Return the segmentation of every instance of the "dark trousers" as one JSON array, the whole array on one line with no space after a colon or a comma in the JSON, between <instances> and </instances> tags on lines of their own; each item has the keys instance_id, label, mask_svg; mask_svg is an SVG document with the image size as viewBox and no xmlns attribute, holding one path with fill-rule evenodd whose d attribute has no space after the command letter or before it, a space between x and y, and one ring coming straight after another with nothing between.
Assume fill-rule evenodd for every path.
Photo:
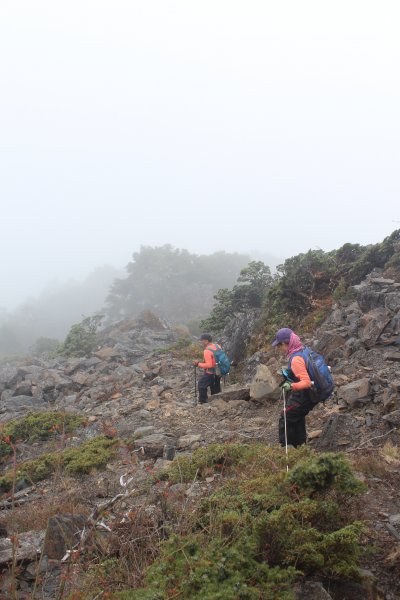
<instances>
[{"instance_id":1,"label":"dark trousers","mask_svg":"<svg viewBox=\"0 0 400 600\"><path fill-rule=\"evenodd\" d=\"M290 394L286 401L286 421L287 443L295 447L306 443L306 425L305 418L308 413L313 409L315 405L309 397L307 390L304 391ZM285 432L284 413L282 412L279 421L279 441L282 446L285 446Z\"/></svg>"},{"instance_id":2,"label":"dark trousers","mask_svg":"<svg viewBox=\"0 0 400 600\"><path fill-rule=\"evenodd\" d=\"M221 392L220 379L221 379L218 375L205 373L200 377L198 384L199 396L199 403L203 403L207 402L207 388L210 387L211 395Z\"/></svg>"}]
</instances>

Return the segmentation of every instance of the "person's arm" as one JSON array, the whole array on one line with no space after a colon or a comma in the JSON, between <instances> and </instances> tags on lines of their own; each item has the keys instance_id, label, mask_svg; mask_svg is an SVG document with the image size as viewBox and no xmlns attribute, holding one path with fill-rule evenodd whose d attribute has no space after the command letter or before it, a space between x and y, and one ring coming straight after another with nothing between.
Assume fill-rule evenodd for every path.
<instances>
[{"instance_id":1,"label":"person's arm","mask_svg":"<svg viewBox=\"0 0 400 600\"><path fill-rule=\"evenodd\" d=\"M296 377L299 381L291 384L291 389L294 391L300 391L312 387L312 383L308 373L304 359L302 356L295 356L291 363L291 369Z\"/></svg>"},{"instance_id":2,"label":"person's arm","mask_svg":"<svg viewBox=\"0 0 400 600\"><path fill-rule=\"evenodd\" d=\"M199 367L206 370L212 369L214 366L214 362L213 360L214 356L212 351L205 348L204 353L204 362L200 362L198 363L198 367Z\"/></svg>"}]
</instances>

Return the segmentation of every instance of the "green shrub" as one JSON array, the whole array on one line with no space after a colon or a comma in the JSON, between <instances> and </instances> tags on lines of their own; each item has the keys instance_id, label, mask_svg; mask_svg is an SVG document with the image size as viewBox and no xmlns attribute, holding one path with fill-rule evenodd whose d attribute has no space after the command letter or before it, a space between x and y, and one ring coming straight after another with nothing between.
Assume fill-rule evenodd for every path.
<instances>
[{"instance_id":1,"label":"green shrub","mask_svg":"<svg viewBox=\"0 0 400 600\"><path fill-rule=\"evenodd\" d=\"M101 437L97 437L87 442L79 447L66 450L63 454L63 463L66 473L73 475L88 473L92 470L100 468L106 465L114 455L113 448L118 440Z\"/></svg>"},{"instance_id":2,"label":"green shrub","mask_svg":"<svg viewBox=\"0 0 400 600\"><path fill-rule=\"evenodd\" d=\"M81 357L89 355L96 345L96 333L104 317L101 315L96 315L91 317L87 317L79 323L72 326L64 342L58 347L57 354L69 357Z\"/></svg>"},{"instance_id":3,"label":"green shrub","mask_svg":"<svg viewBox=\"0 0 400 600\"><path fill-rule=\"evenodd\" d=\"M348 493L356 493L365 489L365 485L355 478L348 463L342 455L331 453L324 453L317 456L312 461L306 460L301 461L291 472L289 476L289 481L297 486L300 491L311 494L325 490L333 486L341 492Z\"/></svg>"},{"instance_id":4,"label":"green shrub","mask_svg":"<svg viewBox=\"0 0 400 600\"><path fill-rule=\"evenodd\" d=\"M364 488L354 476L345 458L339 454L318 455L308 448L289 451L290 472L286 472L286 458L284 450L261 445L218 444L195 451L191 457L177 457L162 476L171 482L188 481L204 477L211 471L218 470L229 478L220 488L199 503L193 515L193 523L186 534L173 536L162 544L160 554L148 571L144 588L116 593L114 597L123 600L153 600L178 597L184 600L293 599L293 583L300 575L327 578L358 579L358 562L362 549L360 541L364 526L357 522L350 522L345 507L353 496Z\"/></svg>"},{"instance_id":5,"label":"green shrub","mask_svg":"<svg viewBox=\"0 0 400 600\"><path fill-rule=\"evenodd\" d=\"M114 457L115 453L114 446L118 441L99 436L77 447L60 452L51 453L43 455L34 460L28 461L17 466L15 474L15 478L16 482L23 480L34 483L49 477L55 472L57 468L70 475L77 475L86 473L104 466ZM0 479L0 493L9 492L12 488L14 474L12 470L8 470Z\"/></svg>"},{"instance_id":6,"label":"green shrub","mask_svg":"<svg viewBox=\"0 0 400 600\"><path fill-rule=\"evenodd\" d=\"M30 443L39 440L44 440L61 433L70 433L82 425L85 419L82 416L70 413L54 412L33 413L29 413L24 417L10 421L3 425L0 436L0 460L10 454L12 450L11 446L8 441L15 445L19 441L28 442Z\"/></svg>"},{"instance_id":7,"label":"green shrub","mask_svg":"<svg viewBox=\"0 0 400 600\"><path fill-rule=\"evenodd\" d=\"M224 288L220 289L214 297L216 302L209 317L200 322L200 326L203 330L212 331L221 331L236 313L245 311L251 308L261 308L266 295L273 282L273 278L271 274L270 268L261 261L252 261L246 267L242 269L236 283L231 290Z\"/></svg>"}]
</instances>

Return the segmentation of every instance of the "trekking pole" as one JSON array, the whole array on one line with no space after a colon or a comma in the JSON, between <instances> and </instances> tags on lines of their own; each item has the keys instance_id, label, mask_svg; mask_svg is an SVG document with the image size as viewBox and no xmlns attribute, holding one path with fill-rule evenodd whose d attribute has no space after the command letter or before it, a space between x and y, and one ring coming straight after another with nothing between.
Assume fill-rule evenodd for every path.
<instances>
[{"instance_id":1,"label":"trekking pole","mask_svg":"<svg viewBox=\"0 0 400 600\"><path fill-rule=\"evenodd\" d=\"M285 390L282 389L282 393L284 409L283 412L284 418L284 422L285 442L286 462L286 468L287 472L289 471L288 460L288 450L287 435L287 431L286 410L286 395Z\"/></svg>"},{"instance_id":2,"label":"trekking pole","mask_svg":"<svg viewBox=\"0 0 400 600\"><path fill-rule=\"evenodd\" d=\"M197 401L197 368L195 364L194 366L194 386L195 398Z\"/></svg>"}]
</instances>

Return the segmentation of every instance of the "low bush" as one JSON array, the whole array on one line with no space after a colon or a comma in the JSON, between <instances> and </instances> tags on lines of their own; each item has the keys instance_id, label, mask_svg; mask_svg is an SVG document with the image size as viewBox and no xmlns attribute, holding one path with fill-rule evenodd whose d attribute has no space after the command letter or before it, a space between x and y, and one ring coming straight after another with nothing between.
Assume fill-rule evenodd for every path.
<instances>
[{"instance_id":1,"label":"low bush","mask_svg":"<svg viewBox=\"0 0 400 600\"><path fill-rule=\"evenodd\" d=\"M58 412L29 413L24 417L10 421L3 425L0 432L0 459L9 455L12 451L11 444L16 444L21 441L30 443L39 440L46 440L55 435L71 433L84 423L85 419L82 416L70 413Z\"/></svg>"},{"instance_id":2,"label":"low bush","mask_svg":"<svg viewBox=\"0 0 400 600\"><path fill-rule=\"evenodd\" d=\"M24 481L31 483L35 483L49 477L58 469L65 472L70 475L77 475L86 473L104 466L114 457L115 453L114 447L118 440L112 440L102 436L99 436L77 447L66 450L62 452L49 453L41 456L36 459L17 465L16 469L7 471L4 475L0 477L0 493L8 492L12 489L14 478L17 486Z\"/></svg>"},{"instance_id":3,"label":"low bush","mask_svg":"<svg viewBox=\"0 0 400 600\"><path fill-rule=\"evenodd\" d=\"M69 357L81 357L90 355L96 344L97 336L97 331L104 317L101 315L96 315L91 317L87 317L79 323L73 325L66 337L64 342L60 344L56 352L57 354Z\"/></svg>"},{"instance_id":4,"label":"low bush","mask_svg":"<svg viewBox=\"0 0 400 600\"><path fill-rule=\"evenodd\" d=\"M361 540L363 529L362 523L350 521L348 507L352 497L364 489L363 485L356 479L344 457L339 454L316 454L308 448L289 451L290 472L286 472L286 459L284 450L261 445L221 444L198 450L190 457L178 457L160 477L172 483L202 479L216 470L226 477L220 487L196 506L190 528L180 536L174 531L169 539L162 543L159 555L147 572L145 587L135 590L124 590L113 595L121 600L160 600L166 598L180 598L184 600L226 600L293 599L293 583L301 576L316 576L324 578L358 579L358 561L362 551Z\"/></svg>"}]
</instances>

